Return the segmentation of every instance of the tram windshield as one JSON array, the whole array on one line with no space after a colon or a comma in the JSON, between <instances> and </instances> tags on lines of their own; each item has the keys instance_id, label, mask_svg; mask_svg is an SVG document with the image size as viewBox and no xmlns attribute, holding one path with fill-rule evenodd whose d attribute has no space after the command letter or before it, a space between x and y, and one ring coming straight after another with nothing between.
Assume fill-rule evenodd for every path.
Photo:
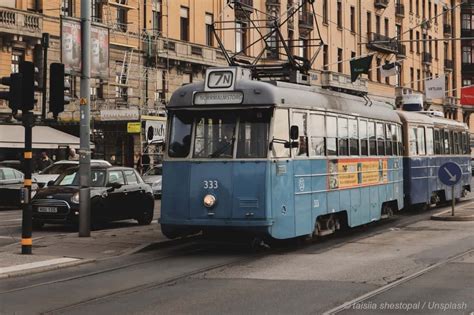
<instances>
[{"instance_id":1,"label":"tram windshield","mask_svg":"<svg viewBox=\"0 0 474 315\"><path fill-rule=\"evenodd\" d=\"M169 154L170 157L187 157L190 153L192 130L194 131L194 143L192 155L193 158L233 158L235 150L236 152L236 158L266 158L268 150L268 136L271 112L268 110L242 110L238 111L221 111L177 112L173 114L171 121L171 126Z\"/></svg>"}]
</instances>

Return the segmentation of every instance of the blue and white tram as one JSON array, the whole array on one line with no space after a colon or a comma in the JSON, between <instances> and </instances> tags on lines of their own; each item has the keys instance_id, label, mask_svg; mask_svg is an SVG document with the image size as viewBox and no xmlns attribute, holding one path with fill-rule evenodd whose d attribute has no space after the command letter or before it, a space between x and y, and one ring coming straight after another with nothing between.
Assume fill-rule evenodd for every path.
<instances>
[{"instance_id":1,"label":"blue and white tram","mask_svg":"<svg viewBox=\"0 0 474 315\"><path fill-rule=\"evenodd\" d=\"M208 69L205 82L195 83L183 86L174 93L167 107L169 116L167 138L168 147L163 165L163 183L161 217L162 233L171 238L202 230L216 229L246 231L281 239L313 234L322 235L333 232L343 223L351 227L378 220L403 207L402 131L400 118L395 110L387 104L375 101L369 105L363 98L322 89L289 83L255 81L241 68Z\"/></svg>"},{"instance_id":2,"label":"blue and white tram","mask_svg":"<svg viewBox=\"0 0 474 315\"><path fill-rule=\"evenodd\" d=\"M405 145L403 162L404 172L404 180L405 202L406 206L413 206L424 207L428 205L447 201L453 199L451 188L443 184L438 178L439 167L444 163L449 161L458 163L462 170L462 178L455 187L455 199L465 196L466 192L471 190L471 174L469 138L469 131L466 124L434 115L430 112L397 111L403 123Z\"/></svg>"}]
</instances>

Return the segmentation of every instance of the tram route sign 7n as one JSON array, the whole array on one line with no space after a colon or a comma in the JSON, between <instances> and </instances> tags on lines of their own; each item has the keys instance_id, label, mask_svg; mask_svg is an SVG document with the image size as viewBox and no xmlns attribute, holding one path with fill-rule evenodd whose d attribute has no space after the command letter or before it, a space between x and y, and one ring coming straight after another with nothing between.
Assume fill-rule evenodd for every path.
<instances>
[{"instance_id":1,"label":"tram route sign 7n","mask_svg":"<svg viewBox=\"0 0 474 315\"><path fill-rule=\"evenodd\" d=\"M454 162L447 162L443 164L439 168L438 172L438 176L441 182L446 185L449 186L453 186L457 184L461 179L462 175L462 170L460 166L456 163Z\"/></svg>"}]
</instances>

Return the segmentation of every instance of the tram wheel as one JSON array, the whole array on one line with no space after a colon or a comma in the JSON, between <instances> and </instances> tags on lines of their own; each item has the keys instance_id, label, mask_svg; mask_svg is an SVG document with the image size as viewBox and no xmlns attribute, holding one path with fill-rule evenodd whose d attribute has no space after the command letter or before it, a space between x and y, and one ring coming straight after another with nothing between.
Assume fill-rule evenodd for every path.
<instances>
[{"instance_id":1,"label":"tram wheel","mask_svg":"<svg viewBox=\"0 0 474 315\"><path fill-rule=\"evenodd\" d=\"M382 208L381 215L381 219L387 219L393 216L394 214L394 212L392 208L389 204L385 204Z\"/></svg>"}]
</instances>

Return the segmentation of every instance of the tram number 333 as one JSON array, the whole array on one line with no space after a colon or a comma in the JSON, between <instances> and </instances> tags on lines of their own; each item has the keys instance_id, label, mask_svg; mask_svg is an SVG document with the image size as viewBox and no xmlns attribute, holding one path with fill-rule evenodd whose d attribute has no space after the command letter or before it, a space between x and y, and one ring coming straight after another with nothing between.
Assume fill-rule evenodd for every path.
<instances>
[{"instance_id":1,"label":"tram number 333","mask_svg":"<svg viewBox=\"0 0 474 315\"><path fill-rule=\"evenodd\" d=\"M218 181L216 180L204 180L203 183L203 188L206 189L218 189Z\"/></svg>"}]
</instances>

